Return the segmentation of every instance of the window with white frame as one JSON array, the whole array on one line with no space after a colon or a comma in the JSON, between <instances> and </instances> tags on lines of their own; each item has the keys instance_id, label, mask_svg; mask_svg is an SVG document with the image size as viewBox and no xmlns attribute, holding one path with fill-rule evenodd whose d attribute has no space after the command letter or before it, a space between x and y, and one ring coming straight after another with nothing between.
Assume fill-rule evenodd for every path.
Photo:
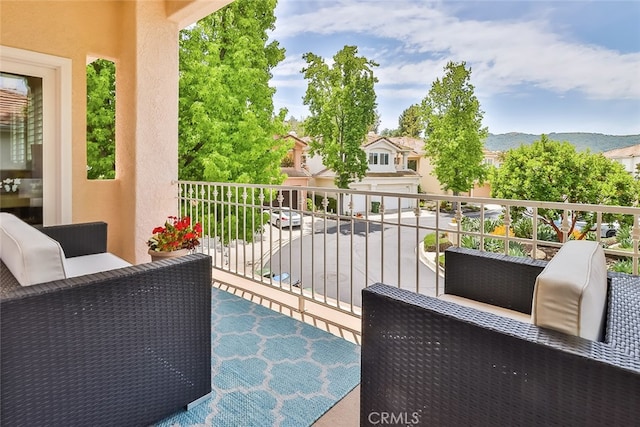
<instances>
[{"instance_id":1,"label":"window with white frame","mask_svg":"<svg viewBox=\"0 0 640 427\"><path fill-rule=\"evenodd\" d=\"M389 154L387 153L383 153L371 152L373 153L369 153L369 164L372 165L388 165L389 163Z\"/></svg>"}]
</instances>

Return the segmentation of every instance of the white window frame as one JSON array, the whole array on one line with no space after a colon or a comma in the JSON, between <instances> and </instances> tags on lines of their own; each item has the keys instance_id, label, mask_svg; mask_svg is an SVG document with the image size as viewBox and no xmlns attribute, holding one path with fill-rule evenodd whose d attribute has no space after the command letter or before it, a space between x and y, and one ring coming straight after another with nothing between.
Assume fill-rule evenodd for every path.
<instances>
[{"instance_id":1,"label":"white window frame","mask_svg":"<svg viewBox=\"0 0 640 427\"><path fill-rule=\"evenodd\" d=\"M72 147L72 110L71 106L72 92L72 63L71 59L0 45L0 62L2 71L10 73L43 78L43 225L50 225L70 223L72 219L72 163L71 159Z\"/></svg>"}]
</instances>

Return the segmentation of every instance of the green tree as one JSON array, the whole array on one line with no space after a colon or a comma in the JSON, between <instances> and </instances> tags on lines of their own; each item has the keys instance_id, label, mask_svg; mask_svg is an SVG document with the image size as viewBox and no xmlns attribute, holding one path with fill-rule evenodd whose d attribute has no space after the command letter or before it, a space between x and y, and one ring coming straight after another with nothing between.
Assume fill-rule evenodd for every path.
<instances>
[{"instance_id":1,"label":"green tree","mask_svg":"<svg viewBox=\"0 0 640 427\"><path fill-rule=\"evenodd\" d=\"M179 131L179 175L181 179L252 183L280 184L284 178L278 167L288 148L282 139L274 139L274 135L284 134L284 122L285 111L274 114L273 97L275 89L269 86L272 69L284 59L284 51L275 40L268 42L268 31L276 27L274 11L276 0L255 1L249 0L237 0L180 33Z\"/></svg>"},{"instance_id":2,"label":"green tree","mask_svg":"<svg viewBox=\"0 0 640 427\"><path fill-rule=\"evenodd\" d=\"M97 59L86 66L87 98L87 127L86 131L87 149L87 179L115 179L115 62L103 59Z\"/></svg>"},{"instance_id":3,"label":"green tree","mask_svg":"<svg viewBox=\"0 0 640 427\"><path fill-rule=\"evenodd\" d=\"M638 202L638 184L620 163L606 158L601 154L588 151L579 152L568 142L550 141L546 135L542 135L541 139L530 145L522 145L503 154L500 167L493 170L491 180L492 196L497 198L611 205L630 206ZM559 241L563 241L562 231L555 221L564 219L565 211L539 208L538 214L543 222L555 230ZM568 219L570 227L569 234L573 232L577 221L581 219L587 221L587 226L582 229L578 238L584 238L589 231L593 231L596 218L591 212L571 212ZM624 217L616 218L611 215L603 215L603 221L608 222L616 219L624 221ZM520 209L512 212L516 219L524 212Z\"/></svg>"},{"instance_id":4,"label":"green tree","mask_svg":"<svg viewBox=\"0 0 640 427\"><path fill-rule=\"evenodd\" d=\"M398 131L401 136L409 136L415 138L419 138L424 128L423 122L422 111L419 104L414 104L404 110L398 120L399 126Z\"/></svg>"},{"instance_id":5,"label":"green tree","mask_svg":"<svg viewBox=\"0 0 640 427\"><path fill-rule=\"evenodd\" d=\"M299 120L292 116L291 116L284 122L286 131L291 132L295 132L297 136L303 136L306 134L305 127L305 122L304 118Z\"/></svg>"},{"instance_id":6,"label":"green tree","mask_svg":"<svg viewBox=\"0 0 640 427\"><path fill-rule=\"evenodd\" d=\"M402 136L400 133L399 129L390 129L386 128L382 130L380 136L387 137L397 137Z\"/></svg>"},{"instance_id":7,"label":"green tree","mask_svg":"<svg viewBox=\"0 0 640 427\"><path fill-rule=\"evenodd\" d=\"M333 57L334 63L330 68L322 58L312 53L302 55L308 65L302 71L309 84L304 99L304 104L309 106L310 114L306 122L306 128L313 140L310 145L311 154L318 154L322 157L324 165L336 173L335 183L340 188L348 188L350 183L361 180L368 170L368 160L361 146L365 141L368 130L374 125L376 117L376 97L373 85L377 82L372 69L379 64L357 55L357 46L346 46Z\"/></svg>"},{"instance_id":8,"label":"green tree","mask_svg":"<svg viewBox=\"0 0 640 427\"><path fill-rule=\"evenodd\" d=\"M436 79L421 105L424 114L425 132L425 154L434 166L434 173L444 190L452 191L454 195L470 190L475 181L483 182L487 171L483 161L484 140L488 135L487 129L482 126L483 113L480 108L479 102L474 94L474 87L470 82L471 70L466 68L466 62L458 63L449 62L444 68L445 74L442 79Z\"/></svg>"},{"instance_id":9,"label":"green tree","mask_svg":"<svg viewBox=\"0 0 640 427\"><path fill-rule=\"evenodd\" d=\"M375 134L377 134L381 123L381 118L379 112L375 109L374 116L374 121L370 126L367 133L371 132Z\"/></svg>"},{"instance_id":10,"label":"green tree","mask_svg":"<svg viewBox=\"0 0 640 427\"><path fill-rule=\"evenodd\" d=\"M276 41L270 41L267 32L275 27L274 10L277 0L254 1L250 0L237 0L180 33L179 128L179 178L188 180L268 184L281 184L285 178L280 169L280 164L291 144L286 139L273 137L285 133L284 121L286 110L275 113L273 103L274 88L270 87L271 70L284 59L284 51ZM198 219L205 227L205 233L213 234L214 229L224 244L236 239L251 241L264 222L258 190L229 195L224 191L209 194L212 202L210 213L202 213ZM236 207L222 209L222 200L232 200L238 203Z\"/></svg>"}]
</instances>

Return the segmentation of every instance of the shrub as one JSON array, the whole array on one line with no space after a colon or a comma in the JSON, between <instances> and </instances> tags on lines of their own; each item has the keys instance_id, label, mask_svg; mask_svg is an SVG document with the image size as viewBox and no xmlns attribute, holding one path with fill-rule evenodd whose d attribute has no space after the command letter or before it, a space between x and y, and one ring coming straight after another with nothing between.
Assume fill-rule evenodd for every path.
<instances>
[{"instance_id":1,"label":"shrub","mask_svg":"<svg viewBox=\"0 0 640 427\"><path fill-rule=\"evenodd\" d=\"M424 250L427 252L436 252L436 233L429 233L424 237L423 242ZM448 239L446 233L440 233L438 240L438 247L440 252L444 252L448 247L452 246L451 242Z\"/></svg>"},{"instance_id":2,"label":"shrub","mask_svg":"<svg viewBox=\"0 0 640 427\"><path fill-rule=\"evenodd\" d=\"M444 211L450 211L452 210L452 206L450 202L446 200L442 200L441 202L440 200L440 209Z\"/></svg>"},{"instance_id":3,"label":"shrub","mask_svg":"<svg viewBox=\"0 0 640 427\"><path fill-rule=\"evenodd\" d=\"M312 212L314 212L316 209L315 205L312 199L311 198L307 198L306 201L307 209Z\"/></svg>"},{"instance_id":4,"label":"shrub","mask_svg":"<svg viewBox=\"0 0 640 427\"><path fill-rule=\"evenodd\" d=\"M337 199L331 197L327 197L328 204L326 210L328 212L337 212ZM316 206L320 209L324 209L323 200L324 202L324 196L320 195L315 195L314 201Z\"/></svg>"},{"instance_id":5,"label":"shrub","mask_svg":"<svg viewBox=\"0 0 640 427\"><path fill-rule=\"evenodd\" d=\"M484 233L491 234L496 229L502 227L503 229L502 235L504 236L504 226L502 220L498 218L494 219L489 218L484 220Z\"/></svg>"},{"instance_id":6,"label":"shrub","mask_svg":"<svg viewBox=\"0 0 640 427\"><path fill-rule=\"evenodd\" d=\"M523 217L513 223L513 231L516 237L521 238L532 238L533 234L533 223L531 218Z\"/></svg>"},{"instance_id":7,"label":"shrub","mask_svg":"<svg viewBox=\"0 0 640 427\"><path fill-rule=\"evenodd\" d=\"M504 252L504 242L500 240L496 239L485 239L484 246L485 251L491 252L498 253Z\"/></svg>"},{"instance_id":8,"label":"shrub","mask_svg":"<svg viewBox=\"0 0 640 427\"><path fill-rule=\"evenodd\" d=\"M463 217L461 223L461 227L463 231L474 232L479 232L479 219L475 218Z\"/></svg>"},{"instance_id":9,"label":"shrub","mask_svg":"<svg viewBox=\"0 0 640 427\"><path fill-rule=\"evenodd\" d=\"M539 224L537 231L537 239L545 241L558 242L558 238L557 234L554 229L550 226L546 224Z\"/></svg>"},{"instance_id":10,"label":"shrub","mask_svg":"<svg viewBox=\"0 0 640 427\"><path fill-rule=\"evenodd\" d=\"M610 266L610 270L616 272L631 274L633 273L633 265L631 260L629 259L622 259L624 260L619 260Z\"/></svg>"},{"instance_id":11,"label":"shrub","mask_svg":"<svg viewBox=\"0 0 640 427\"><path fill-rule=\"evenodd\" d=\"M472 249L479 249L480 247L480 240L477 236L462 235L460 241L460 245L465 248Z\"/></svg>"},{"instance_id":12,"label":"shrub","mask_svg":"<svg viewBox=\"0 0 640 427\"><path fill-rule=\"evenodd\" d=\"M628 225L621 226L616 235L617 241L621 248L626 249L633 248L633 243L631 233L631 227L632 226Z\"/></svg>"},{"instance_id":13,"label":"shrub","mask_svg":"<svg viewBox=\"0 0 640 427\"><path fill-rule=\"evenodd\" d=\"M500 236L506 236L506 230L507 232L505 225L501 224L499 225L498 225L492 230L490 234L492 234ZM511 237L515 237L515 233L514 233L513 229L509 228L508 232L508 236Z\"/></svg>"},{"instance_id":14,"label":"shrub","mask_svg":"<svg viewBox=\"0 0 640 427\"><path fill-rule=\"evenodd\" d=\"M521 243L517 242L509 242L509 255L519 257L527 257L528 255L525 248Z\"/></svg>"}]
</instances>

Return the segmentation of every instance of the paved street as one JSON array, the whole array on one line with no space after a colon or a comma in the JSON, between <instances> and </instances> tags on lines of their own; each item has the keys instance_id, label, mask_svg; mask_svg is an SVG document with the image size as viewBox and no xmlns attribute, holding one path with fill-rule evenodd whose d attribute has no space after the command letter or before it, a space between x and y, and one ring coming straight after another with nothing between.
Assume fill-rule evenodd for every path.
<instances>
[{"instance_id":1,"label":"paved street","mask_svg":"<svg viewBox=\"0 0 640 427\"><path fill-rule=\"evenodd\" d=\"M436 223L435 212L422 211L417 223L413 212L402 212L399 227L397 214L386 214L384 224L379 222L380 216L370 216L368 221L342 219L339 225L336 217L328 218L304 216L302 226L282 229L267 224L262 235L257 235L254 243L233 242L228 249L210 244L212 255L217 266L249 276L262 269L268 269L275 274L289 273L294 280L300 279L305 289L313 289L317 293L355 305L360 307L361 291L364 286L379 282L431 295L435 294L436 279L434 271L421 260L417 251L424 236L431 231L423 227L434 227ZM442 229L448 227L452 215L441 214L439 224ZM496 216L499 210L485 212L485 217ZM442 288L444 281L441 277L438 284Z\"/></svg>"},{"instance_id":2,"label":"paved street","mask_svg":"<svg viewBox=\"0 0 640 427\"><path fill-rule=\"evenodd\" d=\"M392 224L384 223L353 221L343 220L339 227L337 221L317 218L313 230L283 247L281 251L272 254L270 260L265 260L272 270L278 272L287 271L295 278L300 278L305 288L312 288L317 292L359 306L361 299L360 293L364 286L380 282L431 295L435 294L435 273L420 260L416 249L428 230L416 228L416 219L412 212L402 214L401 226L397 226L397 216L387 215L384 219ZM422 227L435 225L435 214L424 211L418 222ZM441 219L441 226L448 223L449 217Z\"/></svg>"}]
</instances>

